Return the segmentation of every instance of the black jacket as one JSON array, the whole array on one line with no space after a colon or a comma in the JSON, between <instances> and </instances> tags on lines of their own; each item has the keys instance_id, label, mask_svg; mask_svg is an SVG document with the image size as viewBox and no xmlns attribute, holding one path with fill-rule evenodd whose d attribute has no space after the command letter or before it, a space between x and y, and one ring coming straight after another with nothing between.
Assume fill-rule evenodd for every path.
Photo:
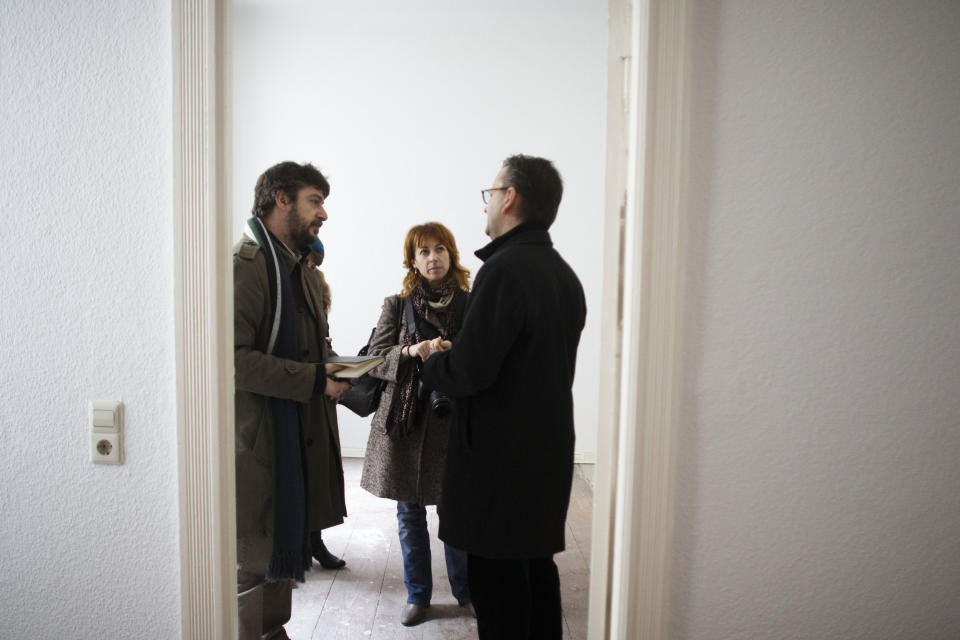
<instances>
[{"instance_id":1,"label":"black jacket","mask_svg":"<svg viewBox=\"0 0 960 640\"><path fill-rule=\"evenodd\" d=\"M544 557L564 550L564 529L573 473L574 433L572 387L578 343L585 322L586 306L582 285L570 267L553 248L548 231L522 224L475 253L486 263L478 271L462 325L451 350L434 355L423 366L424 383L457 399L457 414L450 433L441 502L439 538L455 547L486 558Z\"/></svg>"}]
</instances>

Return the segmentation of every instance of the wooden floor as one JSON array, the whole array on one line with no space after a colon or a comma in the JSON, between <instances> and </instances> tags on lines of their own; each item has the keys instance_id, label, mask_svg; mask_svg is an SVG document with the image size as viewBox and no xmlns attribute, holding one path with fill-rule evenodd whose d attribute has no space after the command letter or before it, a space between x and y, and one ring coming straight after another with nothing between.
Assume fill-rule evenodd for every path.
<instances>
[{"instance_id":1,"label":"wooden floor","mask_svg":"<svg viewBox=\"0 0 960 640\"><path fill-rule=\"evenodd\" d=\"M451 594L446 575L442 545L436 536L438 522L435 507L428 508L428 525L431 536L434 592L427 620L416 627L404 627L398 623L406 598L398 540L395 501L373 497L359 487L362 459L345 458L346 496L349 516L344 524L324 531L324 539L329 551L347 560L347 567L338 571L325 571L314 562L314 569L307 573L306 581L293 591L293 617L285 627L292 640L361 639L432 639L455 640L477 637L476 620L465 614ZM575 474L567 525L566 551L555 557L560 574L564 614L564 638L572 640L586 639L592 499L591 489L579 474Z\"/></svg>"}]
</instances>

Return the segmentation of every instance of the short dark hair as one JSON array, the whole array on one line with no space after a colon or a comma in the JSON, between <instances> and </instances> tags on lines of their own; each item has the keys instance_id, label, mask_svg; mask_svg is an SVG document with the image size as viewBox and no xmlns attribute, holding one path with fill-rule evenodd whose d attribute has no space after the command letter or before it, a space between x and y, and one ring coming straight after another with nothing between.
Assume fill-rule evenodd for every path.
<instances>
[{"instance_id":1,"label":"short dark hair","mask_svg":"<svg viewBox=\"0 0 960 640\"><path fill-rule=\"evenodd\" d=\"M272 212L275 206L277 192L283 191L290 199L295 201L300 189L307 186L312 186L320 190L325 198L329 195L330 187L326 177L311 163L300 164L290 161L285 161L274 165L261 174L256 183L252 212L254 216L264 218Z\"/></svg>"},{"instance_id":2,"label":"short dark hair","mask_svg":"<svg viewBox=\"0 0 960 640\"><path fill-rule=\"evenodd\" d=\"M515 188L521 197L520 211L524 222L534 223L549 228L555 220L563 191L563 182L559 173L551 161L543 158L517 154L503 160L503 167L507 168L503 186Z\"/></svg>"}]
</instances>

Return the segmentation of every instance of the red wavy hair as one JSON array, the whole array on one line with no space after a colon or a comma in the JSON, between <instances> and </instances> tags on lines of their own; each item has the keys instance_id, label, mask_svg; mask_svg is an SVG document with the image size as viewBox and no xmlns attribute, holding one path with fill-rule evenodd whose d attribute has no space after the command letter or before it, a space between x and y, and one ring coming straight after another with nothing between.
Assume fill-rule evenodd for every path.
<instances>
[{"instance_id":1,"label":"red wavy hair","mask_svg":"<svg viewBox=\"0 0 960 640\"><path fill-rule=\"evenodd\" d=\"M426 245L430 240L445 246L450 256L450 266L446 277L454 279L457 287L464 291L469 293L469 278L470 272L459 263L459 254L453 234L448 228L438 222L428 222L413 227L409 230L403 244L403 264L407 271L403 281L403 285L400 298L408 298L416 287L422 282L423 278L414 268L414 255L417 249Z\"/></svg>"}]
</instances>

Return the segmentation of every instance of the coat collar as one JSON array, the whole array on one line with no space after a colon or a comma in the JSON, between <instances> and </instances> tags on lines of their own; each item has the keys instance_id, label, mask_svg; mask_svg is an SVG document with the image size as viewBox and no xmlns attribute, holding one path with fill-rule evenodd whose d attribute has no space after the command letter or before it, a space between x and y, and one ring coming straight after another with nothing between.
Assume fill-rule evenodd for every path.
<instances>
[{"instance_id":1,"label":"coat collar","mask_svg":"<svg viewBox=\"0 0 960 640\"><path fill-rule=\"evenodd\" d=\"M543 244L553 246L547 229L542 226L530 223L522 223L512 229L475 252L476 256L485 262L498 251L507 245L520 244Z\"/></svg>"},{"instance_id":2,"label":"coat collar","mask_svg":"<svg viewBox=\"0 0 960 640\"><path fill-rule=\"evenodd\" d=\"M298 263L304 264L310 251L306 250L294 251L281 241L277 237L264 227L265 232L269 235L278 251L284 258L288 273L292 273ZM250 230L245 230L243 240L245 243L256 246L263 250L256 239L252 237Z\"/></svg>"},{"instance_id":3,"label":"coat collar","mask_svg":"<svg viewBox=\"0 0 960 640\"><path fill-rule=\"evenodd\" d=\"M284 256L284 261L286 264L289 274L293 274L298 264L304 265L308 252L303 250L293 250L280 240L274 235L268 231L278 249Z\"/></svg>"}]
</instances>

